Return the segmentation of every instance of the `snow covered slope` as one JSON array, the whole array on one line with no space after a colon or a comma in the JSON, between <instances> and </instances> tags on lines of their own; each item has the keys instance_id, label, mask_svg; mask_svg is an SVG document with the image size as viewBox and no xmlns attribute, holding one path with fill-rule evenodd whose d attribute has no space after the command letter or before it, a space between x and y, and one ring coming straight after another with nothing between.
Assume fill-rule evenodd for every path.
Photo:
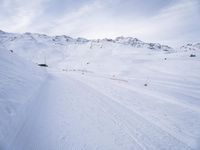
<instances>
[{"instance_id":1,"label":"snow covered slope","mask_svg":"<svg viewBox=\"0 0 200 150\"><path fill-rule=\"evenodd\" d=\"M37 91L44 79L44 72L39 68L35 65L31 63L26 61L22 58L18 57L15 53L10 52L0 45L0 149L4 149L4 146L8 146L12 140L17 134L17 133L23 124L23 119L27 112L27 108L31 103L32 97L34 97Z\"/></svg>"},{"instance_id":2,"label":"snow covered slope","mask_svg":"<svg viewBox=\"0 0 200 150\"><path fill-rule=\"evenodd\" d=\"M89 40L81 38L74 39L65 35L61 36L53 36L51 37L46 35L27 33L23 34L19 34L7 33L2 31L0 34L0 41L8 50L12 50L20 56L32 61L36 63L43 63L46 61L50 67L62 69L73 70L83 70L93 72L93 71L104 72L119 73L128 72L133 68L130 68L133 63L132 60L140 59L142 57L146 57L160 53L166 54L175 52L175 50L169 46L153 43L146 43L139 40L135 38L129 37L119 37L113 40L114 39ZM117 66L119 67L112 67Z\"/></svg>"},{"instance_id":3,"label":"snow covered slope","mask_svg":"<svg viewBox=\"0 0 200 150\"><path fill-rule=\"evenodd\" d=\"M192 50L176 50L164 45L143 42L135 38L125 37L119 37L114 39L89 40L81 38L74 39L67 36L56 36L52 37L44 35L28 33L21 34L6 33L2 31L0 33L0 41L3 46L0 57L0 65L1 69L0 80L2 83L0 95L1 116L0 133L0 148L7 150L56 150L77 149L92 150L96 149L103 150L111 150L115 149L124 150L165 150L200 150L200 143L200 52L198 49ZM45 63L45 58L49 67L39 69L35 63ZM195 52L195 57L190 57L192 52Z\"/></svg>"},{"instance_id":4,"label":"snow covered slope","mask_svg":"<svg viewBox=\"0 0 200 150\"><path fill-rule=\"evenodd\" d=\"M173 52L174 50L168 46L158 44L154 43L146 43L139 40L135 38L129 37L119 37L114 40L110 39L89 40L81 38L74 39L65 35L61 36L52 36L52 37L45 35L29 33L22 34L18 34L8 33L1 31L0 34L0 41L7 49L15 51L20 55L35 62L44 62L44 56L50 64L56 64L64 60L68 61L68 58L76 56L78 60L79 59L77 55L83 55L83 53L89 57L88 54L93 57L95 57L97 52L94 54L92 54L94 49L100 53L104 53L105 50L108 54L111 49L114 51L124 49L128 49L132 51L135 48L141 51L144 49L146 50L146 53L151 53L157 51L169 52Z\"/></svg>"}]
</instances>

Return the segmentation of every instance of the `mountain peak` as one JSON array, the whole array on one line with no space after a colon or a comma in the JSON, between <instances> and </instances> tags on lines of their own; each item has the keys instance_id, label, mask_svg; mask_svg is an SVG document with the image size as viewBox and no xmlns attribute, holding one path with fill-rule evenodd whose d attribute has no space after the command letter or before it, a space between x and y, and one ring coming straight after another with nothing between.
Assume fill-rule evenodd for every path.
<instances>
[{"instance_id":1,"label":"mountain peak","mask_svg":"<svg viewBox=\"0 0 200 150\"><path fill-rule=\"evenodd\" d=\"M145 43L140 40L136 38L131 37L127 37L121 36L120 37L116 37L115 42L122 44L135 46L138 45L142 44Z\"/></svg>"},{"instance_id":2,"label":"mountain peak","mask_svg":"<svg viewBox=\"0 0 200 150\"><path fill-rule=\"evenodd\" d=\"M133 42L142 42L142 41L136 38L132 37L128 37L120 36L121 37L117 37L116 36L115 41L120 41Z\"/></svg>"},{"instance_id":3,"label":"mountain peak","mask_svg":"<svg viewBox=\"0 0 200 150\"><path fill-rule=\"evenodd\" d=\"M0 34L4 34L7 33L2 30L0 30Z\"/></svg>"},{"instance_id":4,"label":"mountain peak","mask_svg":"<svg viewBox=\"0 0 200 150\"><path fill-rule=\"evenodd\" d=\"M85 38L77 37L79 38L74 38L64 35L53 36L49 36L44 34L34 33L27 32L23 34L18 34L20 35L19 37L23 39L31 41L32 40L33 42L40 41L40 43L46 41L46 43L49 43L51 40L53 44L64 45L68 43L82 44L90 42L95 43L101 43L101 44L101 48L103 43L100 42L102 42L114 43L124 45L131 46L135 48L145 48L154 50L173 51L174 51L173 48L170 47L166 45L162 45L158 43L150 43L144 42L134 37L127 37L121 36L114 38L116 39L111 39L107 38L94 40L89 40ZM8 41L10 40L12 41L18 38L15 34L10 33L8 36L1 37L7 39ZM5 34L7 33L1 30L0 31L1 34Z\"/></svg>"},{"instance_id":5,"label":"mountain peak","mask_svg":"<svg viewBox=\"0 0 200 150\"><path fill-rule=\"evenodd\" d=\"M188 51L193 50L193 51L200 50L200 43L188 43L188 44L181 46L180 49L184 51Z\"/></svg>"}]
</instances>

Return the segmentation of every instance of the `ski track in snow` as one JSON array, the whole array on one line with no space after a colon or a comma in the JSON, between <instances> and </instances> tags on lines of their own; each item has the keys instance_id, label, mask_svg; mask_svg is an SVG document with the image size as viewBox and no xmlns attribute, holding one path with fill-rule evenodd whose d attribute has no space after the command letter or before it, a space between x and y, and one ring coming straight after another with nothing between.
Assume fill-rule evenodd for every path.
<instances>
[{"instance_id":1,"label":"ski track in snow","mask_svg":"<svg viewBox=\"0 0 200 150\"><path fill-rule=\"evenodd\" d=\"M121 82L115 83L108 80L101 81L100 79L98 84L98 81L96 78L91 80L91 75L88 79L84 77L81 81L88 85L88 82L90 86L101 91L101 92L105 94L113 100L138 114L153 124L157 126L166 131L179 140L192 146L196 144L196 141L191 138L199 137L200 133L198 131L200 124L199 120L200 120L198 105L197 108L195 105L191 105L191 107L188 107L188 102L186 103L180 101L174 97L169 97L170 94L166 95L166 91L163 93L156 93L152 91L145 90L143 86L139 88L135 85L133 85L137 87L133 87L126 84L123 85ZM80 78L78 75L76 79ZM182 101L183 99L185 97L182 97ZM162 87L163 89L163 84Z\"/></svg>"},{"instance_id":2,"label":"ski track in snow","mask_svg":"<svg viewBox=\"0 0 200 150\"><path fill-rule=\"evenodd\" d=\"M140 150L151 149L164 149L168 150L193 149L185 140L180 137L185 135L184 131L179 131L180 133L175 132L182 129L172 129L173 125L170 126L170 121L173 123L173 120L168 120L162 116L164 112L159 112L160 110L164 111L167 109L157 109L152 113L152 107L159 107L159 103L157 100L150 102L143 98L144 102L134 101L132 94L138 95L122 87L117 86L111 82L107 87L113 89L107 92L98 90L98 83L96 88L90 84L85 82L90 80L83 80L75 76L71 76L61 73L51 73L49 76L48 81L35 99L35 103L29 112L27 119L24 125L20 130L18 134L8 149L15 150L22 150L26 149L33 150L42 150L83 149L120 149ZM122 91L124 98L118 97L119 90ZM195 111L194 115L198 115L200 113ZM200 127L199 122L197 122L197 127ZM170 111L165 113L170 115ZM173 105L178 108L180 106ZM156 115L155 112L160 114ZM168 102L162 102L167 104ZM169 131L175 131L174 133ZM104 90L109 90L105 88Z\"/></svg>"}]
</instances>

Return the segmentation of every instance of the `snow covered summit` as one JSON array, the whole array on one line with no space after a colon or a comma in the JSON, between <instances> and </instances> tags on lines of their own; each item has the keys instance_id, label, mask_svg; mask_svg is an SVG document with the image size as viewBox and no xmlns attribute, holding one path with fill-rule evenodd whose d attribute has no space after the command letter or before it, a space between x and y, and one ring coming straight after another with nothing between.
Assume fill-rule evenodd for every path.
<instances>
[{"instance_id":1,"label":"snow covered summit","mask_svg":"<svg viewBox=\"0 0 200 150\"><path fill-rule=\"evenodd\" d=\"M48 36L43 34L31 33L17 34L7 33L3 31L1 31L0 34L0 41L4 43L4 42L8 43L10 42L28 40L28 39L36 42L44 42L61 45L74 44L84 44L94 42L92 43L99 42L97 43L106 42L104 41L108 42L113 43L126 45L135 47L140 48L145 47L149 49L162 50L167 51L171 51L174 49L170 47L165 45L162 45L158 43L146 43L136 38L130 37L124 37L122 36L115 39L106 39L90 40L83 38L72 38L68 36L64 35L58 36Z\"/></svg>"},{"instance_id":2,"label":"snow covered summit","mask_svg":"<svg viewBox=\"0 0 200 150\"><path fill-rule=\"evenodd\" d=\"M181 47L180 49L184 51L200 51L200 43L190 43L188 44L187 44Z\"/></svg>"}]
</instances>

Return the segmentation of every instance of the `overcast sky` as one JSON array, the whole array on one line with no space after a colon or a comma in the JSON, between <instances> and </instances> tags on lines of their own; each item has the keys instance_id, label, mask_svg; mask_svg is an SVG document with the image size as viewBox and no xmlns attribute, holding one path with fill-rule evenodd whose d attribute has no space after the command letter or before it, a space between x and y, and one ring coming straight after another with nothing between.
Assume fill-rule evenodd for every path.
<instances>
[{"instance_id":1,"label":"overcast sky","mask_svg":"<svg viewBox=\"0 0 200 150\"><path fill-rule=\"evenodd\" d=\"M99 38L112 38L123 35L124 36L129 36L136 37L144 41L151 42L157 42L174 45L186 42L200 42L200 0L0 0L0 29L9 32L36 32L54 35L61 35L65 34L74 37Z\"/></svg>"}]
</instances>

